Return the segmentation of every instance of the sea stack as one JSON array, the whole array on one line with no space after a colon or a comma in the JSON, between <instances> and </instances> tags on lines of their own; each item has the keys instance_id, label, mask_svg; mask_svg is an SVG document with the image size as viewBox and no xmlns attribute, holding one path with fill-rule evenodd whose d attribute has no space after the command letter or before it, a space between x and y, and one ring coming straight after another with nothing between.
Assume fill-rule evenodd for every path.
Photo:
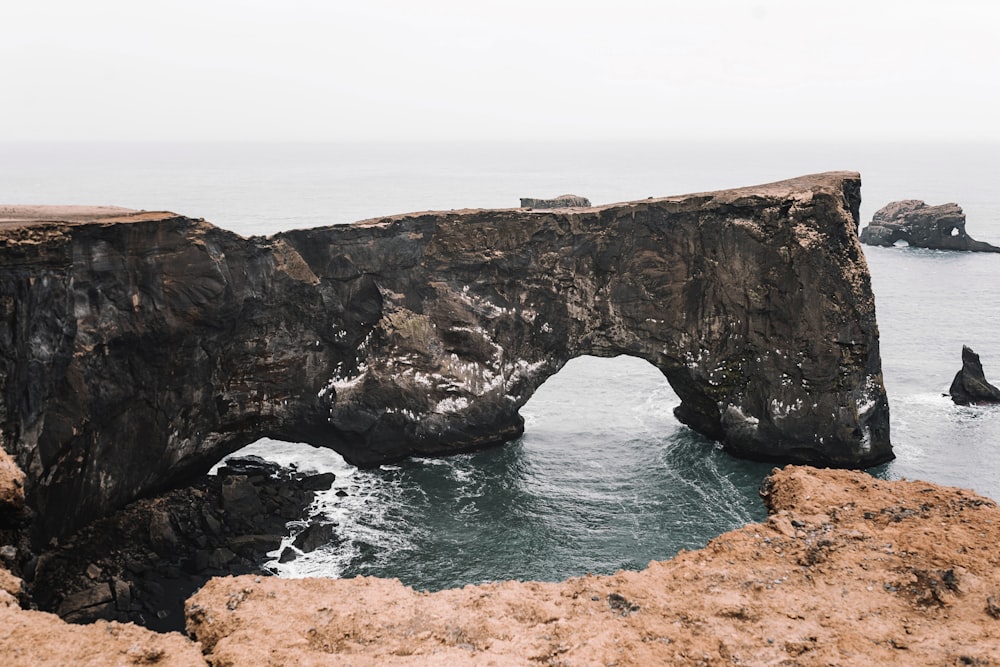
<instances>
[{"instance_id":1,"label":"sea stack","mask_svg":"<svg viewBox=\"0 0 1000 667\"><path fill-rule=\"evenodd\" d=\"M963 346L962 355L962 368L956 375L949 389L949 394L954 402L959 405L979 405L1000 403L1000 389L989 383L986 379L979 355L967 346Z\"/></svg>"}]
</instances>

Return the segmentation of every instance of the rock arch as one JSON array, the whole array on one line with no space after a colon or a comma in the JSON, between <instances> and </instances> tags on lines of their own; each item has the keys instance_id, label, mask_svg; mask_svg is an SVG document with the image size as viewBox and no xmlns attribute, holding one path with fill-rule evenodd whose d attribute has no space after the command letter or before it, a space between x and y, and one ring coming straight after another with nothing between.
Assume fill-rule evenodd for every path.
<instances>
[{"instance_id":1,"label":"rock arch","mask_svg":"<svg viewBox=\"0 0 1000 667\"><path fill-rule=\"evenodd\" d=\"M262 436L298 440L337 450L353 463L369 466L414 454L439 455L501 443L522 433L519 410L539 385L576 355L637 355L661 369L682 401L676 417L740 457L839 466L869 466L892 458L872 292L857 237L860 177L840 171L748 188L588 208L479 210L420 213L247 239L199 221L167 213L91 212L78 218L56 212L34 221L19 219L0 230L2 405L0 435L28 476L28 494L44 534L60 534L131 499L202 472L225 455Z\"/></svg>"}]
</instances>

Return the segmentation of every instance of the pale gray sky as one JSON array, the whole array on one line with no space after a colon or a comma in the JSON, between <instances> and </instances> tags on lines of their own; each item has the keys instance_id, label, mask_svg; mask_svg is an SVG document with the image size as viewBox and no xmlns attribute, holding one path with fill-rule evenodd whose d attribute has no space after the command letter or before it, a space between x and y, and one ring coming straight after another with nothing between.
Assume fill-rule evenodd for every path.
<instances>
[{"instance_id":1,"label":"pale gray sky","mask_svg":"<svg viewBox=\"0 0 1000 667\"><path fill-rule=\"evenodd\" d=\"M0 14L0 140L105 140L636 139L969 139L1000 140L1000 4L992 0L839 0L835 3L806 0L575 1L365 0L174 0L154 4L132 0L33 0L4 2Z\"/></svg>"}]
</instances>

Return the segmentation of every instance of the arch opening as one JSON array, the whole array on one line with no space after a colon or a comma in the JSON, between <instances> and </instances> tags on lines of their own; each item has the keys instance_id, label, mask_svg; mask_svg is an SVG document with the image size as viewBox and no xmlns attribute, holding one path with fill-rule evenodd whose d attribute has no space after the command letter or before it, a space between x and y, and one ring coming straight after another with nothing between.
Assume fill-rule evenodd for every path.
<instances>
[{"instance_id":1,"label":"arch opening","mask_svg":"<svg viewBox=\"0 0 1000 667\"><path fill-rule=\"evenodd\" d=\"M392 576L415 588L433 590L498 579L560 580L570 576L642 568L652 559L667 559L681 549L697 548L716 535L764 516L756 488L771 466L726 456L716 444L679 423L671 412L680 401L661 372L644 359L624 355L612 358L584 356L573 359L540 386L521 410L526 422L524 435L504 446L437 458L416 458L363 470L337 461L338 455L301 444L282 443L264 439L235 453L268 456L273 450L276 462L301 466L322 457L338 466L338 482L329 493L320 493L310 515L292 523L281 548L273 552L267 567L281 576ZM293 545L311 524L336 524L332 540L308 552ZM296 557L278 562L286 548Z\"/></svg>"}]
</instances>

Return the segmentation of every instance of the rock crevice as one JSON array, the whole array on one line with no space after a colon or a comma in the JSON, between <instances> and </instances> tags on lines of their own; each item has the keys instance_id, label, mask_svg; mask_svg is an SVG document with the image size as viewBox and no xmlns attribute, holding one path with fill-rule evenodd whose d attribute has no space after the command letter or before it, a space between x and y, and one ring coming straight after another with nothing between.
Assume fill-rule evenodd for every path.
<instances>
[{"instance_id":1,"label":"rock crevice","mask_svg":"<svg viewBox=\"0 0 1000 667\"><path fill-rule=\"evenodd\" d=\"M89 216L8 216L0 232L0 438L27 475L26 490L40 536L61 535L133 499L191 479L231 452L265 435L334 449L357 465L374 465L412 455L442 455L509 441L524 430L518 411L540 385L573 357L631 355L646 359L664 373L682 401L676 417L740 457L839 466L869 466L891 458L887 402L882 381L873 296L857 233L860 177L840 171L747 188L580 209L532 210L469 210L412 214L248 239L179 214L109 211Z\"/></svg>"}]
</instances>

